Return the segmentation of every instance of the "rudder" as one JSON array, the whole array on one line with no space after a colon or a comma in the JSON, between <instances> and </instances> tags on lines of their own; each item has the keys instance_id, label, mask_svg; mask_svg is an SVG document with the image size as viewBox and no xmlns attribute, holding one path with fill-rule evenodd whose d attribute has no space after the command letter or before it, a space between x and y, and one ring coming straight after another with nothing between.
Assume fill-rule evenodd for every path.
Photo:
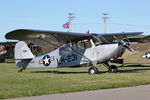
<instances>
[{"instance_id":1,"label":"rudder","mask_svg":"<svg viewBox=\"0 0 150 100\"><path fill-rule=\"evenodd\" d=\"M31 60L35 57L32 53L27 45L24 41L19 41L15 46L15 55L16 65L21 68L24 68L25 69Z\"/></svg>"}]
</instances>

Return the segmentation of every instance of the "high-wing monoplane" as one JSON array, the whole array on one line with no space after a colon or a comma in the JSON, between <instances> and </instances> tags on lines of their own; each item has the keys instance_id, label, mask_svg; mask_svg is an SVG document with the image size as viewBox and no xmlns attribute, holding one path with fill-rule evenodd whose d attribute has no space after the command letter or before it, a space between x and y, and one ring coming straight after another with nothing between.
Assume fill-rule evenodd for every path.
<instances>
[{"instance_id":1,"label":"high-wing monoplane","mask_svg":"<svg viewBox=\"0 0 150 100\"><path fill-rule=\"evenodd\" d=\"M69 32L49 31L38 30L26 29L20 29L9 32L5 35L6 39L8 39L19 40L15 47L15 58L17 66L22 69L18 72L22 72L22 70L28 67L70 67L90 65L91 66L88 71L89 74L96 74L98 73L98 69L96 67L97 64L103 64L107 67L110 72L117 72L118 68L114 65L109 65L108 62L111 61L119 62L121 61L117 58L122 56L122 55L125 51L127 49L132 52L135 50L130 47L130 40L127 38L134 39L130 37L139 35L143 33L143 32L112 33L98 34L93 33L89 34L79 33ZM29 41L36 45L40 46L41 47L45 47L49 46L49 47L53 48L53 50L39 56L36 56L33 54L25 41Z\"/></svg>"}]
</instances>

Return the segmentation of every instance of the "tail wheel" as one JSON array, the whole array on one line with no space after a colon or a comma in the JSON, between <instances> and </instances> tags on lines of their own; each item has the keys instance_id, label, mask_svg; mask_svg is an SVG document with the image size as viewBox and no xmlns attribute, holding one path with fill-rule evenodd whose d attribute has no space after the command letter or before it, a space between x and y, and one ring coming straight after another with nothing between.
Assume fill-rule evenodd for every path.
<instances>
[{"instance_id":1,"label":"tail wheel","mask_svg":"<svg viewBox=\"0 0 150 100\"><path fill-rule=\"evenodd\" d=\"M114 73L118 72L118 68L114 65L111 65L109 69L109 72Z\"/></svg>"},{"instance_id":2,"label":"tail wheel","mask_svg":"<svg viewBox=\"0 0 150 100\"><path fill-rule=\"evenodd\" d=\"M89 68L88 73L91 74L97 74L98 73L98 69L97 68L92 66L92 67Z\"/></svg>"}]
</instances>

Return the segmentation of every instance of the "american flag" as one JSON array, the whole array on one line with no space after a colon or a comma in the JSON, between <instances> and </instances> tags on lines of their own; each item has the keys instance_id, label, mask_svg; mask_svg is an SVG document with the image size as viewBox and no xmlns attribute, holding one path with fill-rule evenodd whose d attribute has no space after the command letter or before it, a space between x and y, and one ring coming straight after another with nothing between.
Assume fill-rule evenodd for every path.
<instances>
[{"instance_id":1,"label":"american flag","mask_svg":"<svg viewBox=\"0 0 150 100\"><path fill-rule=\"evenodd\" d=\"M65 22L67 23L63 24L63 28L69 28L69 22Z\"/></svg>"}]
</instances>

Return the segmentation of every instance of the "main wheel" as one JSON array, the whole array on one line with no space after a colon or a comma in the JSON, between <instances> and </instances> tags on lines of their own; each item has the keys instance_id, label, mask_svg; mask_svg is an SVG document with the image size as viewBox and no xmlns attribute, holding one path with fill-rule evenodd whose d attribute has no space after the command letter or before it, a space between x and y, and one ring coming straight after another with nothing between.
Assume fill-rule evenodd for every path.
<instances>
[{"instance_id":1,"label":"main wheel","mask_svg":"<svg viewBox=\"0 0 150 100\"><path fill-rule=\"evenodd\" d=\"M93 66L89 68L88 73L91 74L97 74L98 73L98 69L95 67Z\"/></svg>"},{"instance_id":2,"label":"main wheel","mask_svg":"<svg viewBox=\"0 0 150 100\"><path fill-rule=\"evenodd\" d=\"M110 74L111 73L115 73L118 72L118 68L114 65L111 65L109 69Z\"/></svg>"}]
</instances>

